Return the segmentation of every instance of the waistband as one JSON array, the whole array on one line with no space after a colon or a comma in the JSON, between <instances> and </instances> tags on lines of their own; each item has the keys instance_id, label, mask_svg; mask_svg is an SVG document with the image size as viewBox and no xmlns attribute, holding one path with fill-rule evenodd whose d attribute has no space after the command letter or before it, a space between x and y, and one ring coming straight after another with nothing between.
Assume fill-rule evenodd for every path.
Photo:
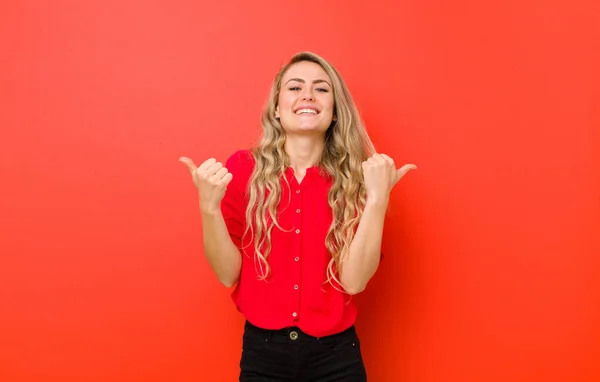
<instances>
[{"instance_id":1,"label":"waistband","mask_svg":"<svg viewBox=\"0 0 600 382\"><path fill-rule=\"evenodd\" d=\"M354 325L341 332L334 334L321 337L316 337L303 332L299 327L295 326L278 329L266 329L258 327L246 320L245 325L245 330L273 339L281 338L279 339L308 340L312 340L319 341L327 339L328 340L333 340L340 338L356 337L356 330Z\"/></svg>"}]
</instances>

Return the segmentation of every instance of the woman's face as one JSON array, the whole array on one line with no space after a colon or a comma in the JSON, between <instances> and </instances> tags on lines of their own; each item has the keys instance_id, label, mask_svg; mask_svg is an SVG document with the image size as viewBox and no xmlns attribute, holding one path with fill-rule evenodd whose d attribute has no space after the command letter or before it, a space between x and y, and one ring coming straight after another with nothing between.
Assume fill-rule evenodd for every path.
<instances>
[{"instance_id":1,"label":"woman's face","mask_svg":"<svg viewBox=\"0 0 600 382\"><path fill-rule=\"evenodd\" d=\"M280 119L280 123L286 132L299 134L316 133L324 134L331 124L334 117L334 98L331 79L320 65L310 61L303 61L292 65L286 72L282 80L275 116Z\"/></svg>"}]
</instances>

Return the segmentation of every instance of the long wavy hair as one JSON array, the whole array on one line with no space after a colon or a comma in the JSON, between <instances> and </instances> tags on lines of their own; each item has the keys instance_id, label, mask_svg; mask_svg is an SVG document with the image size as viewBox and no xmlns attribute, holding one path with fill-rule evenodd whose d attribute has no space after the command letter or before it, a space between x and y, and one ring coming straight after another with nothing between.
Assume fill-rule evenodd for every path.
<instances>
[{"instance_id":1,"label":"long wavy hair","mask_svg":"<svg viewBox=\"0 0 600 382\"><path fill-rule=\"evenodd\" d=\"M326 273L327 281L335 287L333 281L340 285L339 272L348 253L365 205L366 195L362 170L362 163L376 151L366 132L355 104L341 76L333 66L319 55L309 52L300 52L295 55L280 70L273 81L268 102L261 116L263 133L259 143L251 151L256 163L248 184L249 203L246 211L247 233L254 237L254 264L260 279L266 279L271 272L267 258L272 248L271 233L274 227L281 229L277 220L277 208L282 194L281 181L290 162L289 157L284 149L286 134L275 114L283 77L288 69L296 63L304 61L312 62L320 65L331 79L334 98L334 114L337 118L326 131L324 150L320 158L319 168L332 178L333 182L328 194L328 203L332 210L333 218L324 243L331 256Z\"/></svg>"}]
</instances>

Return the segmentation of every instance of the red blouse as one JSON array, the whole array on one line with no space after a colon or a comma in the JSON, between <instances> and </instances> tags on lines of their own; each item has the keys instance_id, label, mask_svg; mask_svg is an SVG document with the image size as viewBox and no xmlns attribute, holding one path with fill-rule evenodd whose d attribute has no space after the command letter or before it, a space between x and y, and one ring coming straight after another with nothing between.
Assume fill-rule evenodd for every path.
<instances>
[{"instance_id":1,"label":"red blouse","mask_svg":"<svg viewBox=\"0 0 600 382\"><path fill-rule=\"evenodd\" d=\"M255 162L250 152L246 150L239 150L229 157L225 165L233 176L221 204L222 213L232 240L240 249L243 258L240 279L232 294L232 298L237 308L252 324L265 329L280 329L285 327L296 326L306 333L318 337L334 334L342 331L354 324L357 314L356 306L350 295L338 291L326 281L326 270L331 257L325 246L325 238L332 220L332 213L327 200L327 195L332 183L331 179L321 174L317 167L309 168L302 182L298 183L291 168L287 168L286 175L289 185L281 179L282 195L277 211L280 225L285 231L274 227L271 234L272 248L267 260L271 268L270 276L265 280L259 280L254 264L254 243L251 238L245 238L242 247L242 237L246 228L245 213L248 202L246 191Z\"/></svg>"}]
</instances>

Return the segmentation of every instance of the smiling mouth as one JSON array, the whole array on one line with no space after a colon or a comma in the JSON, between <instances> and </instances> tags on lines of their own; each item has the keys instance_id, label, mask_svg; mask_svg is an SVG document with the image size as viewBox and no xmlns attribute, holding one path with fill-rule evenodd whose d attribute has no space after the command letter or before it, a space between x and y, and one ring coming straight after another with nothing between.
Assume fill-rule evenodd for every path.
<instances>
[{"instance_id":1,"label":"smiling mouth","mask_svg":"<svg viewBox=\"0 0 600 382\"><path fill-rule=\"evenodd\" d=\"M295 112L296 115L315 115L319 113L316 110L307 108L302 108L304 109L300 109Z\"/></svg>"}]
</instances>

